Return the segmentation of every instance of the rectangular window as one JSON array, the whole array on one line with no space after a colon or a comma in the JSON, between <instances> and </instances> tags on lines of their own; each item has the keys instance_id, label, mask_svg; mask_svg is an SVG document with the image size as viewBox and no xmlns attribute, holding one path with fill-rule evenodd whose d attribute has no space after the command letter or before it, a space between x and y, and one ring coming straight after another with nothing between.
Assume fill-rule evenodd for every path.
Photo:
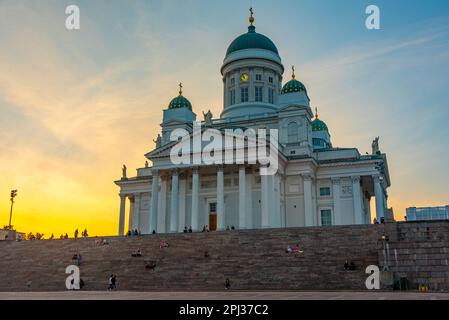
<instances>
[{"instance_id":1,"label":"rectangular window","mask_svg":"<svg viewBox=\"0 0 449 320\"><path fill-rule=\"evenodd\" d=\"M321 225L324 226L331 226L332 224L332 214L331 210L327 209L325 210L321 210Z\"/></svg>"},{"instance_id":2,"label":"rectangular window","mask_svg":"<svg viewBox=\"0 0 449 320\"><path fill-rule=\"evenodd\" d=\"M269 77L269 83L273 83L273 77Z\"/></svg>"},{"instance_id":3,"label":"rectangular window","mask_svg":"<svg viewBox=\"0 0 449 320\"><path fill-rule=\"evenodd\" d=\"M217 204L215 203L210 203L209 206L209 210L211 213L215 213L217 212L216 207L217 209Z\"/></svg>"},{"instance_id":4,"label":"rectangular window","mask_svg":"<svg viewBox=\"0 0 449 320\"><path fill-rule=\"evenodd\" d=\"M260 74L256 74L256 81L262 81L262 75Z\"/></svg>"},{"instance_id":5,"label":"rectangular window","mask_svg":"<svg viewBox=\"0 0 449 320\"><path fill-rule=\"evenodd\" d=\"M230 81L231 86L234 86L235 84L235 78L231 78Z\"/></svg>"},{"instance_id":6,"label":"rectangular window","mask_svg":"<svg viewBox=\"0 0 449 320\"><path fill-rule=\"evenodd\" d=\"M270 104L274 104L274 89L269 88L271 89L268 90L268 99Z\"/></svg>"},{"instance_id":7,"label":"rectangular window","mask_svg":"<svg viewBox=\"0 0 449 320\"><path fill-rule=\"evenodd\" d=\"M235 90L233 89L231 90L230 91L230 103L231 105L235 104Z\"/></svg>"},{"instance_id":8,"label":"rectangular window","mask_svg":"<svg viewBox=\"0 0 449 320\"><path fill-rule=\"evenodd\" d=\"M263 87L255 87L255 101L258 102L262 102L263 100Z\"/></svg>"},{"instance_id":9,"label":"rectangular window","mask_svg":"<svg viewBox=\"0 0 449 320\"><path fill-rule=\"evenodd\" d=\"M330 191L330 187L321 187L320 190L320 196L329 196L331 195Z\"/></svg>"},{"instance_id":10,"label":"rectangular window","mask_svg":"<svg viewBox=\"0 0 449 320\"><path fill-rule=\"evenodd\" d=\"M249 98L248 97L248 87L244 87L246 88L241 88L241 100L242 104L244 102L248 102Z\"/></svg>"}]
</instances>

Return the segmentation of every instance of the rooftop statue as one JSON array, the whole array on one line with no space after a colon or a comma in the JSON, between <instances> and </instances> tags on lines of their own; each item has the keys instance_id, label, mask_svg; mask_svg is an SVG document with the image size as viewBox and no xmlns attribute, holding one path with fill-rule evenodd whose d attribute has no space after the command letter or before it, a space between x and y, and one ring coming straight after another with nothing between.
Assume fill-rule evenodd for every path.
<instances>
[{"instance_id":1,"label":"rooftop statue","mask_svg":"<svg viewBox=\"0 0 449 320\"><path fill-rule=\"evenodd\" d=\"M203 112L204 119L205 125L206 126L210 126L212 125L212 121L213 115L210 110L206 113Z\"/></svg>"},{"instance_id":2,"label":"rooftop statue","mask_svg":"<svg viewBox=\"0 0 449 320\"><path fill-rule=\"evenodd\" d=\"M376 137L372 143L372 154L375 155L380 154L379 141L380 137Z\"/></svg>"},{"instance_id":3,"label":"rooftop statue","mask_svg":"<svg viewBox=\"0 0 449 320\"><path fill-rule=\"evenodd\" d=\"M127 169L126 165L123 165L122 170L122 179L126 179L127 177Z\"/></svg>"},{"instance_id":4,"label":"rooftop statue","mask_svg":"<svg viewBox=\"0 0 449 320\"><path fill-rule=\"evenodd\" d=\"M162 138L160 134L159 133L157 137L155 141L154 139L153 141L156 145L156 148L160 148L162 145Z\"/></svg>"}]
</instances>

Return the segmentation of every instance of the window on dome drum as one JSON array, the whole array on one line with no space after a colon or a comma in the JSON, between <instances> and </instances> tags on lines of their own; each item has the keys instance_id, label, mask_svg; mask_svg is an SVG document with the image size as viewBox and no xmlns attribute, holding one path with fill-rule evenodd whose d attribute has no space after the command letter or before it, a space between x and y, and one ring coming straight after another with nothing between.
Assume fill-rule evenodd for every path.
<instances>
[{"instance_id":1,"label":"window on dome drum","mask_svg":"<svg viewBox=\"0 0 449 320\"><path fill-rule=\"evenodd\" d=\"M274 104L274 89L269 88L271 89L268 90L268 99L270 104Z\"/></svg>"},{"instance_id":2,"label":"window on dome drum","mask_svg":"<svg viewBox=\"0 0 449 320\"><path fill-rule=\"evenodd\" d=\"M262 81L262 75L260 74L256 74L256 81Z\"/></svg>"},{"instance_id":3,"label":"window on dome drum","mask_svg":"<svg viewBox=\"0 0 449 320\"><path fill-rule=\"evenodd\" d=\"M321 210L321 225L324 226L331 226L332 224L332 213L330 209L325 209L327 210Z\"/></svg>"},{"instance_id":4,"label":"window on dome drum","mask_svg":"<svg viewBox=\"0 0 449 320\"><path fill-rule=\"evenodd\" d=\"M269 77L269 83L273 83L273 77Z\"/></svg>"},{"instance_id":5,"label":"window on dome drum","mask_svg":"<svg viewBox=\"0 0 449 320\"><path fill-rule=\"evenodd\" d=\"M235 94L235 90L233 89L231 90L230 91L230 104L232 105L236 103Z\"/></svg>"},{"instance_id":6,"label":"window on dome drum","mask_svg":"<svg viewBox=\"0 0 449 320\"><path fill-rule=\"evenodd\" d=\"M330 196L331 194L330 187L321 187L320 190L320 196Z\"/></svg>"},{"instance_id":7,"label":"window on dome drum","mask_svg":"<svg viewBox=\"0 0 449 320\"><path fill-rule=\"evenodd\" d=\"M248 93L248 87L243 87L245 88L241 88L241 100L242 104L244 102L248 102L249 98Z\"/></svg>"},{"instance_id":8,"label":"window on dome drum","mask_svg":"<svg viewBox=\"0 0 449 320\"><path fill-rule=\"evenodd\" d=\"M263 100L263 87L255 87L255 101L258 102L262 102Z\"/></svg>"},{"instance_id":9,"label":"window on dome drum","mask_svg":"<svg viewBox=\"0 0 449 320\"><path fill-rule=\"evenodd\" d=\"M292 122L288 124L288 143L294 143L299 141L298 128L298 126L296 122Z\"/></svg>"}]
</instances>

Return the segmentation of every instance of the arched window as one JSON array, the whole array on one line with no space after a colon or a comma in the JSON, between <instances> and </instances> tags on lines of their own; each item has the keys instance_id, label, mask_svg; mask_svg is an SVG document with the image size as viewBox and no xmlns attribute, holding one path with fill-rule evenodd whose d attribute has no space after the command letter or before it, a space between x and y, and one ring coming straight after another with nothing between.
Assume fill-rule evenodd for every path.
<instances>
[{"instance_id":1,"label":"arched window","mask_svg":"<svg viewBox=\"0 0 449 320\"><path fill-rule=\"evenodd\" d=\"M298 126L296 122L292 122L288 124L288 143L294 143L299 141L298 128Z\"/></svg>"}]
</instances>

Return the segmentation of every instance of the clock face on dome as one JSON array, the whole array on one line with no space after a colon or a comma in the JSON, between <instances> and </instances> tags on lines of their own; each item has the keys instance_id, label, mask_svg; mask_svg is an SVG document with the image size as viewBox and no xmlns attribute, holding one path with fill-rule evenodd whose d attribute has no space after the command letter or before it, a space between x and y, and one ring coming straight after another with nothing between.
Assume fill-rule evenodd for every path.
<instances>
[{"instance_id":1,"label":"clock face on dome","mask_svg":"<svg viewBox=\"0 0 449 320\"><path fill-rule=\"evenodd\" d=\"M243 73L240 78L241 80L241 81L245 82L249 81L249 75L247 73Z\"/></svg>"}]
</instances>

